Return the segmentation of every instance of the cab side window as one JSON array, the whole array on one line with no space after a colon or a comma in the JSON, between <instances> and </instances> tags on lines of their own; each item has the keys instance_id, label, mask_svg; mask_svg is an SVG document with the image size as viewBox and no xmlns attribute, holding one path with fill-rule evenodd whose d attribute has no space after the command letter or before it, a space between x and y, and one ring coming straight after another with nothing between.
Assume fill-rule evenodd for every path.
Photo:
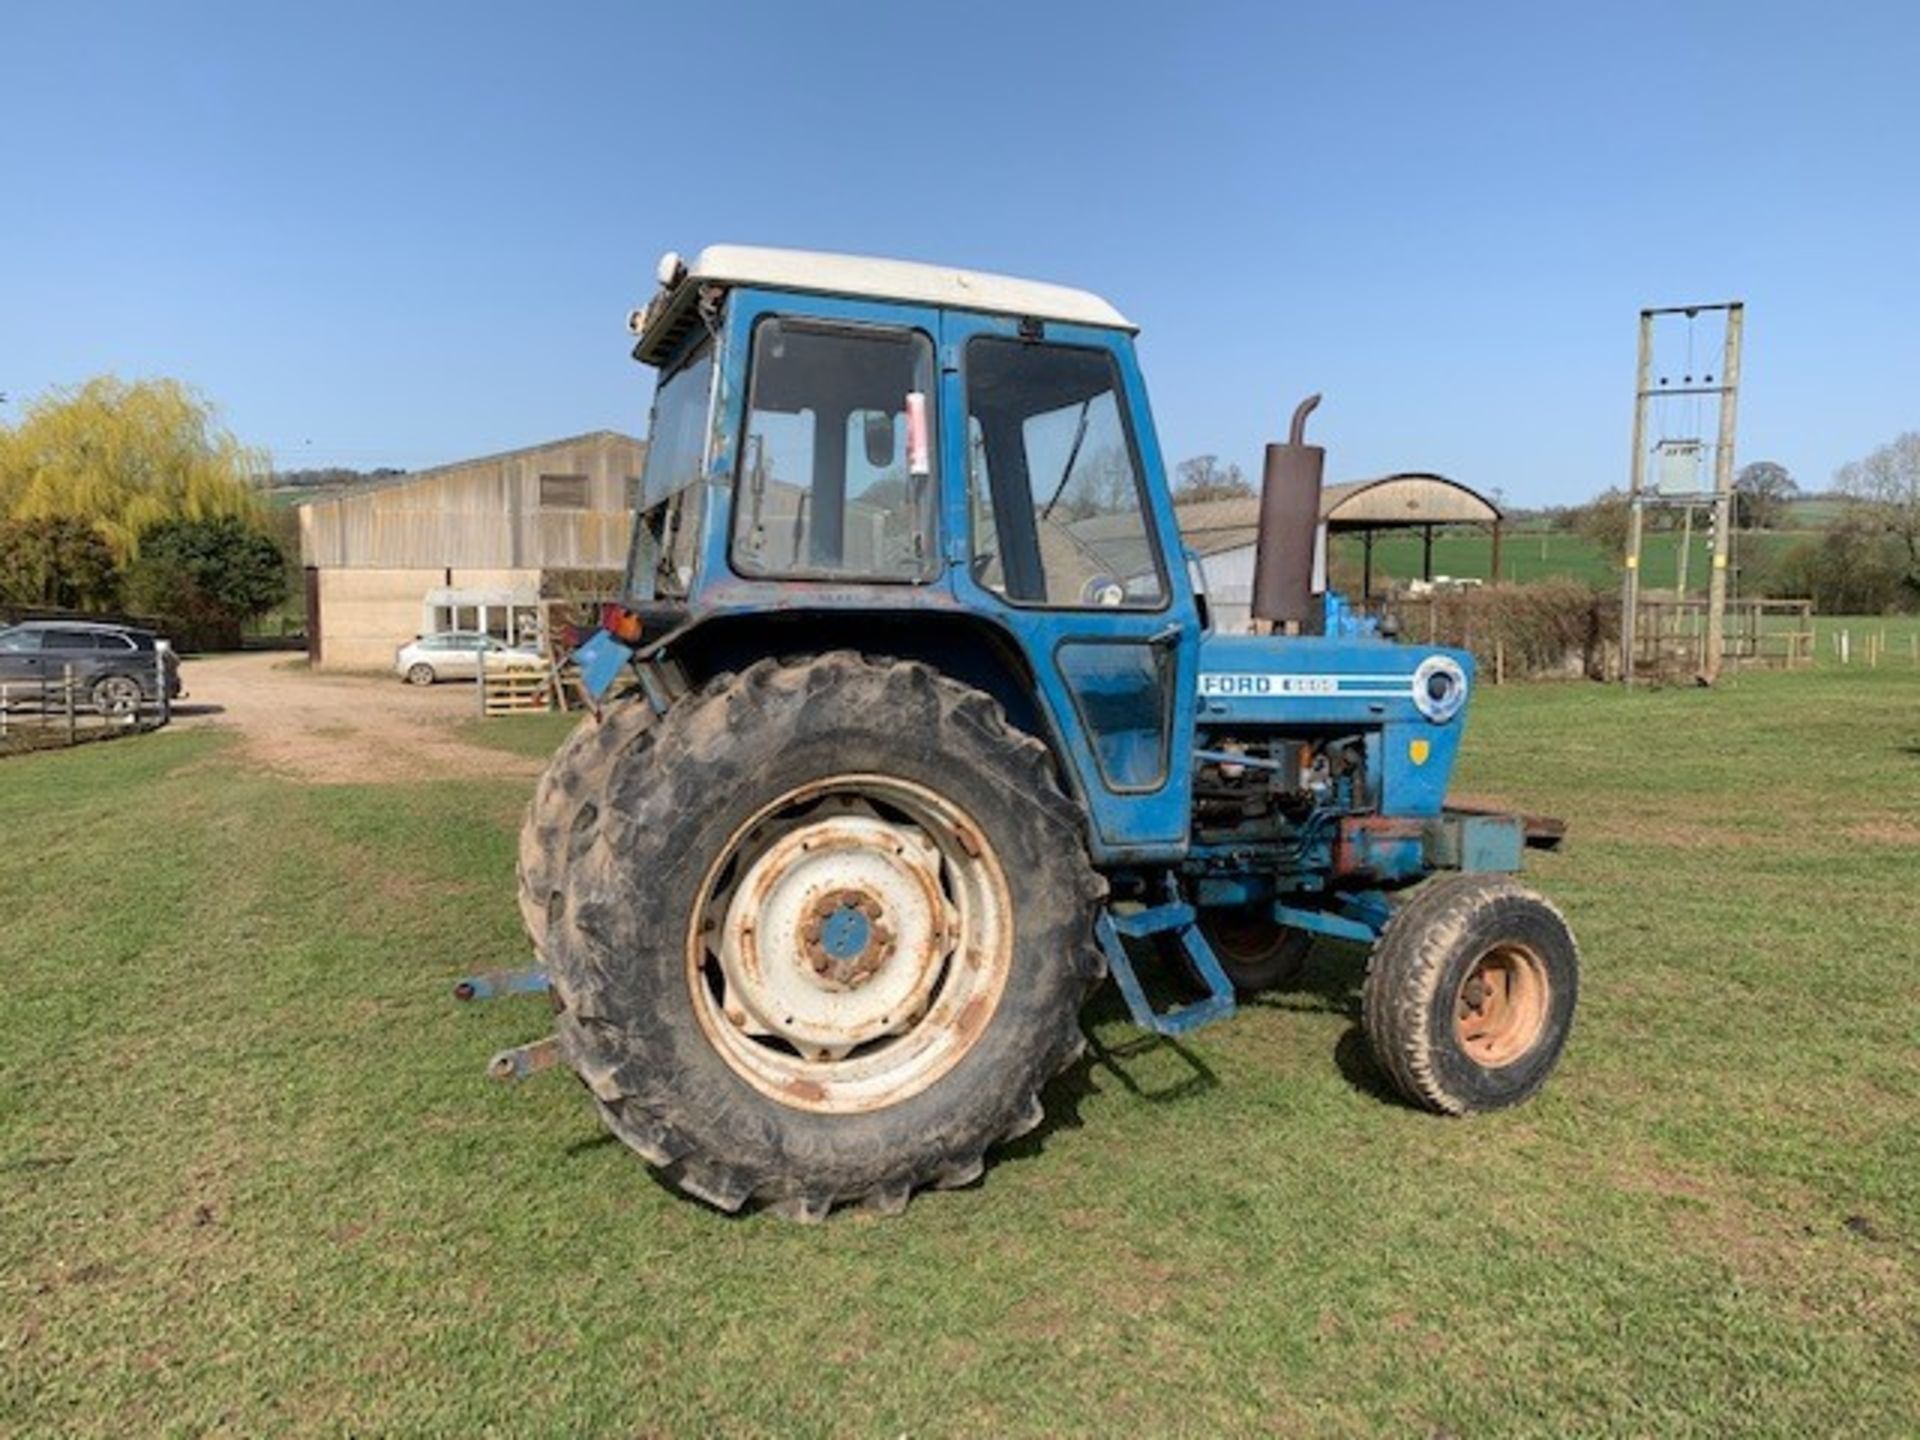
<instances>
[{"instance_id":1,"label":"cab side window","mask_svg":"<svg viewBox=\"0 0 1920 1440\"><path fill-rule=\"evenodd\" d=\"M928 405L933 386L933 346L925 334L876 326L833 325L790 318L767 318L755 328L749 383L748 420L735 494L732 563L744 575L902 581L929 581L938 570L932 531L937 496Z\"/></svg>"}]
</instances>

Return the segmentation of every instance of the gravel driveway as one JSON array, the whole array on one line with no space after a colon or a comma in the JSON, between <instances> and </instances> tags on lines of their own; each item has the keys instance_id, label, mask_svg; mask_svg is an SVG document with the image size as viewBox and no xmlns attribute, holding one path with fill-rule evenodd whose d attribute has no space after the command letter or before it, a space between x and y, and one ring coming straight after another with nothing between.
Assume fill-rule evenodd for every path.
<instances>
[{"instance_id":1,"label":"gravel driveway","mask_svg":"<svg viewBox=\"0 0 1920 1440\"><path fill-rule=\"evenodd\" d=\"M452 776L533 776L542 768L539 762L468 742L458 735L457 723L478 716L475 686L461 682L413 688L393 677L315 672L284 651L192 658L183 662L182 680L188 695L176 711L176 725L228 728L240 733L242 756L261 767L310 783L398 783Z\"/></svg>"}]
</instances>

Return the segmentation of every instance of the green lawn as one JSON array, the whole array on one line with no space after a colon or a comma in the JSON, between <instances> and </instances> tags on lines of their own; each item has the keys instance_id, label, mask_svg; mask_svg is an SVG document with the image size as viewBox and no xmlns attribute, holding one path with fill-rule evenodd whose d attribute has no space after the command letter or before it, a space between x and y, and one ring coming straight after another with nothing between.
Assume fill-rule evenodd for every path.
<instances>
[{"instance_id":1,"label":"green lawn","mask_svg":"<svg viewBox=\"0 0 1920 1440\"><path fill-rule=\"evenodd\" d=\"M820 1227L722 1217L669 1194L599 1128L577 1086L555 1074L508 1091L481 1078L488 1054L542 1030L537 1001L459 1008L446 995L453 976L523 958L510 874L523 781L308 788L246 769L214 733L176 733L0 762L0 823L14 839L0 894L0 1432L930 1436L993 1434L1898 1435L1920 1424L1920 670L1822 667L1805 675L1746 675L1718 692L1515 686L1479 697L1461 789L1573 819L1571 847L1534 867L1585 943L1584 1011L1560 1076L1530 1107L1465 1123L1420 1115L1387 1098L1355 1029L1357 955L1325 946L1302 993L1276 997L1178 1047L1142 1041L1107 994L1090 1013L1095 1058L1049 1093L1051 1124L993 1164L980 1188L921 1197L895 1221L845 1214ZM551 744L560 727L544 720L467 731L523 751Z\"/></svg>"}]
</instances>

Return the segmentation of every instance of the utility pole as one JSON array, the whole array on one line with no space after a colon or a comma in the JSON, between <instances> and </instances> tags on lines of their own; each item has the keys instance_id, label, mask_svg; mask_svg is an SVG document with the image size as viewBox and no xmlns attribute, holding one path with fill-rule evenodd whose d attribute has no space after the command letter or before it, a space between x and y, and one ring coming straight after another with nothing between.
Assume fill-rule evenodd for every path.
<instances>
[{"instance_id":1,"label":"utility pole","mask_svg":"<svg viewBox=\"0 0 1920 1440\"><path fill-rule=\"evenodd\" d=\"M1719 676L1724 638L1731 531L1734 442L1744 304L1737 302L1648 308L1640 312L1632 461L1630 470L1628 539L1623 568L1622 619L1622 679L1629 688L1633 685L1639 615L1640 569L1644 530L1644 510L1649 501L1645 480L1647 404L1655 396L1718 396L1720 407L1715 459L1713 556L1709 590L1706 649L1699 678L1711 685ZM1714 375L1685 374L1681 386L1671 386L1663 374L1655 386L1652 370L1654 323L1661 316L1684 316L1690 324L1702 312L1722 312L1726 315L1722 364L1717 385ZM1690 493L1685 498L1690 523L1692 507L1701 497ZM1686 566L1684 550L1679 573L1684 595Z\"/></svg>"},{"instance_id":2,"label":"utility pole","mask_svg":"<svg viewBox=\"0 0 1920 1440\"><path fill-rule=\"evenodd\" d=\"M1688 595L1688 577L1694 512L1695 508L1690 502L1684 507L1683 530L1678 554L1676 588L1677 597L1684 602Z\"/></svg>"},{"instance_id":3,"label":"utility pole","mask_svg":"<svg viewBox=\"0 0 1920 1440\"><path fill-rule=\"evenodd\" d=\"M1635 405L1632 432L1632 451L1629 494L1629 531L1623 569L1623 599L1621 641L1623 682L1630 690L1634 677L1639 596L1639 568L1642 544L1642 514L1645 455L1645 415L1651 371L1653 310L1642 310L1640 315Z\"/></svg>"},{"instance_id":4,"label":"utility pole","mask_svg":"<svg viewBox=\"0 0 1920 1440\"><path fill-rule=\"evenodd\" d=\"M1710 684L1717 680L1722 662L1732 517L1734 443L1743 322L1743 305L1736 301L1728 307L1721 372L1720 409L1716 450L1714 547L1710 580L1707 648L1702 677Z\"/></svg>"}]
</instances>

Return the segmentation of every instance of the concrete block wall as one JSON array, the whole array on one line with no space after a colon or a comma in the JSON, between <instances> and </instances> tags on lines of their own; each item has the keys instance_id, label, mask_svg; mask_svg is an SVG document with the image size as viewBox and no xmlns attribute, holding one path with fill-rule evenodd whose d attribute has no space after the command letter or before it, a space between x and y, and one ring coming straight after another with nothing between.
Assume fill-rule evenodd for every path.
<instances>
[{"instance_id":1,"label":"concrete block wall","mask_svg":"<svg viewBox=\"0 0 1920 1440\"><path fill-rule=\"evenodd\" d=\"M537 594L540 574L537 570L491 569L456 569L448 576L446 569L352 569L322 569L318 573L320 620L319 667L338 669L390 669L396 648L421 633L427 593L448 586L478 589L527 589Z\"/></svg>"}]
</instances>

